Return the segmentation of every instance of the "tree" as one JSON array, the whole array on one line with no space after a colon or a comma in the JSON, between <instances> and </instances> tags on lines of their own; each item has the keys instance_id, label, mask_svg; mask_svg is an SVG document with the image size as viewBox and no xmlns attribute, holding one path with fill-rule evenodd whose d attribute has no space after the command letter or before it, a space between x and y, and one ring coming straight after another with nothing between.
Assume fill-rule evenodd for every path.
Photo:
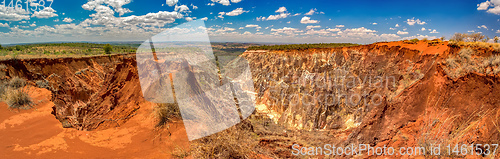
<instances>
[{"instance_id":1,"label":"tree","mask_svg":"<svg viewBox=\"0 0 500 159\"><path fill-rule=\"evenodd\" d=\"M439 38L441 39L439 40L444 41L445 39L445 37L443 36Z\"/></svg>"},{"instance_id":2,"label":"tree","mask_svg":"<svg viewBox=\"0 0 500 159\"><path fill-rule=\"evenodd\" d=\"M459 41L464 41L466 39L467 35L468 34L456 33L449 39L452 41L461 42Z\"/></svg>"},{"instance_id":3,"label":"tree","mask_svg":"<svg viewBox=\"0 0 500 159\"><path fill-rule=\"evenodd\" d=\"M472 42L477 42L482 40L486 37L480 33L472 33L474 34L470 34L469 37Z\"/></svg>"},{"instance_id":4,"label":"tree","mask_svg":"<svg viewBox=\"0 0 500 159\"><path fill-rule=\"evenodd\" d=\"M15 48L17 51L21 51L23 49L22 46L16 45Z\"/></svg>"},{"instance_id":5,"label":"tree","mask_svg":"<svg viewBox=\"0 0 500 159\"><path fill-rule=\"evenodd\" d=\"M105 53L107 54L111 54L112 48L113 47L109 44L106 44L103 49L104 49Z\"/></svg>"},{"instance_id":6,"label":"tree","mask_svg":"<svg viewBox=\"0 0 500 159\"><path fill-rule=\"evenodd\" d=\"M3 49L2 45L0 45L0 50Z\"/></svg>"},{"instance_id":7,"label":"tree","mask_svg":"<svg viewBox=\"0 0 500 159\"><path fill-rule=\"evenodd\" d=\"M499 39L499 37L497 36L494 37L494 42L497 43L498 43Z\"/></svg>"}]
</instances>

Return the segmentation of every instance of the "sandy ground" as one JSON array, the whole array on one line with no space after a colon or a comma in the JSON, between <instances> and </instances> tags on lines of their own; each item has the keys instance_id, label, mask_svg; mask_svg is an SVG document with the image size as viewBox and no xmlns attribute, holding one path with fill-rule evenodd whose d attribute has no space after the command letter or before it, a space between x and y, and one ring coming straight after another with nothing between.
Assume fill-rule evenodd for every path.
<instances>
[{"instance_id":1,"label":"sandy ground","mask_svg":"<svg viewBox=\"0 0 500 159\"><path fill-rule=\"evenodd\" d=\"M119 127L98 131L79 131L75 129L67 129L63 128L60 122L51 114L53 103L49 100L51 96L51 92L46 89L33 88L28 88L31 96L36 104L34 109L28 110L9 110L5 103L0 103L0 136L2 136L2 140L0 140L0 158L6 159L15 158L171 158L173 154L177 154L183 150L188 150L189 146L189 142L182 122L175 122L170 125L169 131L165 130L154 130L154 121L151 113L152 103L144 103L138 111L137 115L133 117L127 122Z\"/></svg>"}]
</instances>

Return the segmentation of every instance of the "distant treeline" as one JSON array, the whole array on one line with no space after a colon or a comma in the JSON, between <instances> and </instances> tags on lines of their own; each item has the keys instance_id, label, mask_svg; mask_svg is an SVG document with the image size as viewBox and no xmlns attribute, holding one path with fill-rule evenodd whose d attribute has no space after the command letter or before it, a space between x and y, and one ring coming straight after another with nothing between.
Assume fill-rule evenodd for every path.
<instances>
[{"instance_id":1,"label":"distant treeline","mask_svg":"<svg viewBox=\"0 0 500 159\"><path fill-rule=\"evenodd\" d=\"M252 46L247 49L249 50L301 50L317 48L330 48L343 47L356 46L360 44L346 43L318 43L316 44L298 44L278 45L272 45Z\"/></svg>"},{"instance_id":2,"label":"distant treeline","mask_svg":"<svg viewBox=\"0 0 500 159\"><path fill-rule=\"evenodd\" d=\"M108 44L86 43L41 43L39 44L25 44L21 45L1 46L0 44L0 56L10 55L14 56L26 54L29 55L83 55L89 55L112 54L118 54L135 53L137 49L134 44L122 44L112 45Z\"/></svg>"}]
</instances>

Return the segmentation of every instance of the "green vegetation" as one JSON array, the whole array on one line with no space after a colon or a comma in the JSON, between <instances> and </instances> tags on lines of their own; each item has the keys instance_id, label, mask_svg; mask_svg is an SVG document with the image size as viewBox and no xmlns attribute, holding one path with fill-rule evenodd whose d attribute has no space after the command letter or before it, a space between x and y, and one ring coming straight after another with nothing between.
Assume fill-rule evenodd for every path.
<instances>
[{"instance_id":1,"label":"green vegetation","mask_svg":"<svg viewBox=\"0 0 500 159\"><path fill-rule=\"evenodd\" d=\"M47 43L43 44L32 44L9 46L0 46L0 56L8 56L11 58L19 56L20 58L27 57L51 57L55 55L58 56L72 57L79 56L87 56L109 54L122 54L133 53L137 50L137 46L134 44L107 44L85 43Z\"/></svg>"},{"instance_id":2,"label":"green vegetation","mask_svg":"<svg viewBox=\"0 0 500 159\"><path fill-rule=\"evenodd\" d=\"M106 54L111 54L111 52L113 49L111 45L110 44L106 44L103 48Z\"/></svg>"},{"instance_id":3,"label":"green vegetation","mask_svg":"<svg viewBox=\"0 0 500 159\"><path fill-rule=\"evenodd\" d=\"M248 50L302 50L318 48L330 48L343 47L356 46L359 44L345 43L320 43L316 44L299 44L279 45L271 45L255 46L249 47Z\"/></svg>"}]
</instances>

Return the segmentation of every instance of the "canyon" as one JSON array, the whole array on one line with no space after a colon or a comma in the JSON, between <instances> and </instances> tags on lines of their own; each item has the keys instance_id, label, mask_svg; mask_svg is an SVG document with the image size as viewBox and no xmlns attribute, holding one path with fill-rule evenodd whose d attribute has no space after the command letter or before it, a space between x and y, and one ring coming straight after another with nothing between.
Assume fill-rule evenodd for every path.
<instances>
[{"instance_id":1,"label":"canyon","mask_svg":"<svg viewBox=\"0 0 500 159\"><path fill-rule=\"evenodd\" d=\"M256 114L262 114L276 124L297 132L293 135L299 136L310 133L325 132L323 137L335 140L337 145L366 144L373 146L391 146L396 147L419 146L427 148L431 145L440 144L494 144L500 141L500 76L495 70L499 69L500 61L487 61L492 57L498 56L499 52L491 48L469 47L474 53L463 57L465 47L443 42L432 43L425 41L414 43L399 41L347 47L299 50L247 50L239 56L246 59L250 65L256 98ZM74 58L40 59L13 59L0 61L6 67L0 71L1 79L19 77L27 80L29 85L36 86L39 81L49 83L46 88L30 88L35 92L29 94L44 102L35 107L52 116L43 115L43 120L53 120L50 127L38 129L55 129L59 132L84 133L97 133L101 140L89 143L100 143L113 142L113 130L127 129L138 135L142 128L154 132L154 118L149 114L154 104L145 100L142 93L134 54ZM189 145L183 130L183 125L174 123L173 127L169 129L177 139L167 140ZM471 65L459 63L457 68L451 65L450 59L458 59L462 58ZM4 124L10 118L14 118L17 114L6 109L1 112L9 115L4 117ZM140 139L146 140L153 135L143 132ZM0 129L0 133L4 133L10 128L15 128L15 123L4 129ZM11 147L3 151L9 153L17 148ZM107 135L111 141L103 141L102 137ZM17 156L25 152L18 147ZM57 150L56 144L46 146ZM283 149L291 149L291 145L285 145ZM464 70L462 66L475 66ZM134 137L133 142L139 142L138 138ZM120 145L135 145L128 142ZM172 145L168 145L171 150L176 148ZM21 113L31 114L33 110ZM24 125L36 123L27 121ZM101 152L107 147L101 145ZM143 127L138 128L132 122Z\"/></svg>"}]
</instances>

